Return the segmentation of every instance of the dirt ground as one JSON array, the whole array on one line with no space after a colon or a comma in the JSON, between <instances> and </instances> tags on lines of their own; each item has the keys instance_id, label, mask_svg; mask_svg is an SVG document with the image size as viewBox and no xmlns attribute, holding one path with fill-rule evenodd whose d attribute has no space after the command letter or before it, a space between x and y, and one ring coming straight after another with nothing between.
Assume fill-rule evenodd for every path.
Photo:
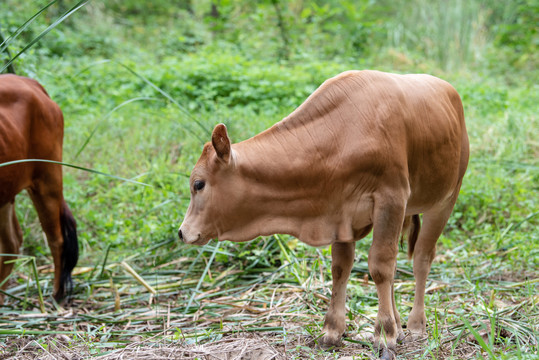
<instances>
[{"instance_id":1,"label":"dirt ground","mask_svg":"<svg viewBox=\"0 0 539 360\"><path fill-rule=\"evenodd\" d=\"M362 341L345 341L343 346L332 351L322 351L315 346L313 339L307 336L292 336L284 341L282 336L254 333L224 335L220 340L199 344L188 344L183 340L171 341L162 336L143 340L135 338L127 346L119 348L95 348L90 344L82 341L74 342L64 335L49 336L45 339L34 337L24 337L14 338L0 346L0 359L27 359L54 360L58 359L75 360L91 358L103 360L124 359L157 359L214 360L275 360L298 359L339 359L343 360L376 359L371 349ZM457 348L451 351L452 343L447 339L443 340L441 345L434 348L425 339L398 345L398 359L413 359L417 358L432 359L469 359L479 357L478 348L473 342L461 342Z\"/></svg>"}]
</instances>

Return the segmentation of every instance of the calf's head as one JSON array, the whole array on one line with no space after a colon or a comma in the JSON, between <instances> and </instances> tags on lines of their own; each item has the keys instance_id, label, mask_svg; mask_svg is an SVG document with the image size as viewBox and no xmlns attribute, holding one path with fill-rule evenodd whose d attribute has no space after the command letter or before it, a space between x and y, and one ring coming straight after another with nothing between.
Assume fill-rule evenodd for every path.
<instances>
[{"instance_id":1,"label":"calf's head","mask_svg":"<svg viewBox=\"0 0 539 360\"><path fill-rule=\"evenodd\" d=\"M219 124L214 129L211 143L205 144L201 155L190 176L190 185L191 199L187 212L178 232L179 238L188 244L204 245L214 238L219 238L230 229L237 226L243 214L241 203L243 196L242 188L243 184L235 168L235 155L224 124Z\"/></svg>"}]
</instances>

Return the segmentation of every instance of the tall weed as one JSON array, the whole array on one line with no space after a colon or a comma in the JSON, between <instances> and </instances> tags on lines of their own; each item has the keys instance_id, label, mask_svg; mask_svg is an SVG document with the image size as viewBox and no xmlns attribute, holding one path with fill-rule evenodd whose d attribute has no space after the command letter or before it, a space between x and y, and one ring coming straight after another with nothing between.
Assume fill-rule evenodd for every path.
<instances>
[{"instance_id":1,"label":"tall weed","mask_svg":"<svg viewBox=\"0 0 539 360\"><path fill-rule=\"evenodd\" d=\"M433 1L425 0L414 0L410 1L395 1L395 8L396 16L388 22L388 36L390 45L414 54L435 60L445 70L455 70L466 64L472 63L480 56L485 47L486 42L484 30L485 13L481 6L481 2L477 0L456 0L452 1L438 0Z\"/></svg>"}]
</instances>

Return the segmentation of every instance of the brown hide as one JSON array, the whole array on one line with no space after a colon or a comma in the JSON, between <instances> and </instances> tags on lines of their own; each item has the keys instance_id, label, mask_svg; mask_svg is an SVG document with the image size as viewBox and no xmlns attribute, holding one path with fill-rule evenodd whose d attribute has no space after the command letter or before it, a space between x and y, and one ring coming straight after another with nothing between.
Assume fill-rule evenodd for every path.
<instances>
[{"instance_id":1,"label":"brown hide","mask_svg":"<svg viewBox=\"0 0 539 360\"><path fill-rule=\"evenodd\" d=\"M344 292L352 264L353 244L374 229L373 240L369 255L369 269L377 287L380 303L379 313L375 328L375 345L382 350L384 358L391 358L397 338L402 338L399 316L395 306L392 288L398 241L405 218L414 217L411 245L415 245L414 272L417 281L415 305L407 325L413 333L425 332L423 302L424 284L435 250L435 244L454 206L468 162L469 148L461 100L454 88L443 80L427 75L400 75L371 71L348 71L326 81L293 113L267 130L246 141L231 145L224 125L216 125L211 142L206 145L191 175L191 201L179 233L184 242L202 245L214 238L221 240L246 241L261 235L287 233L312 246L333 245L333 294L338 300L332 300L326 319L322 344L335 345L344 331ZM423 213L423 228L419 233L419 217Z\"/></svg>"},{"instance_id":2,"label":"brown hide","mask_svg":"<svg viewBox=\"0 0 539 360\"><path fill-rule=\"evenodd\" d=\"M60 165L41 162L27 162L0 167L0 253L17 254L22 242L22 234L14 210L15 196L24 189L28 191L36 209L53 255L55 268L54 291L55 298L59 300L64 294L66 285L70 285L70 274L77 261L78 251L76 236L76 224L64 200L62 190L62 169ZM13 75L0 75L0 164L23 159L42 159L62 162L63 122L63 115L57 104L51 100L41 85L34 80ZM0 257L0 283L8 276L12 269L13 264L4 264L11 257Z\"/></svg>"}]
</instances>

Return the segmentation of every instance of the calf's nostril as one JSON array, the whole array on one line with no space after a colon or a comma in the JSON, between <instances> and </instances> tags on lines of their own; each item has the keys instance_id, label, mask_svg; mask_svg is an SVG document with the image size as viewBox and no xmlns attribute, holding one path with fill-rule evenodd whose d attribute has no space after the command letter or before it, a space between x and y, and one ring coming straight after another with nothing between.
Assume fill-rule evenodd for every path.
<instances>
[{"instance_id":1,"label":"calf's nostril","mask_svg":"<svg viewBox=\"0 0 539 360\"><path fill-rule=\"evenodd\" d=\"M178 235L181 241L182 240L183 242L183 235L181 229L178 231Z\"/></svg>"}]
</instances>

